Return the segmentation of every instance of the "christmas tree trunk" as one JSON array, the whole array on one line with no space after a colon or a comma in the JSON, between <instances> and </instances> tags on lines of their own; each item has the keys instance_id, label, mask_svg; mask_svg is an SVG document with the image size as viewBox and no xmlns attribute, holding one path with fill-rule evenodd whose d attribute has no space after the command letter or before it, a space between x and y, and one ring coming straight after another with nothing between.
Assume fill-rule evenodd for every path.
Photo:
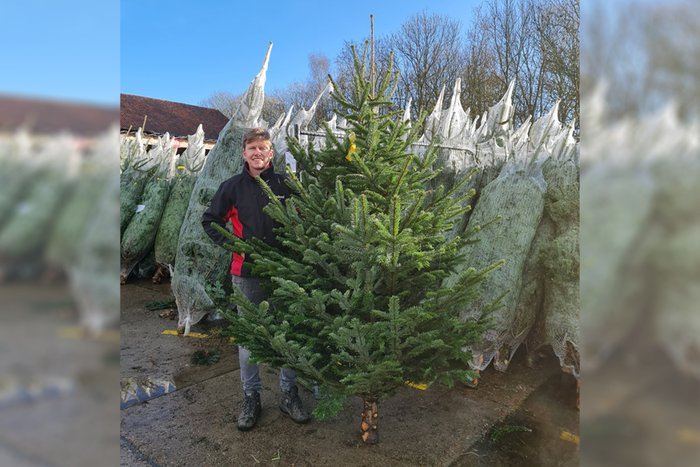
<instances>
[{"instance_id":1,"label":"christmas tree trunk","mask_svg":"<svg viewBox=\"0 0 700 467\"><path fill-rule=\"evenodd\" d=\"M379 442L378 424L379 418L377 401L370 399L363 399L363 405L361 425L361 437L362 441L368 444L375 444Z\"/></svg>"}]
</instances>

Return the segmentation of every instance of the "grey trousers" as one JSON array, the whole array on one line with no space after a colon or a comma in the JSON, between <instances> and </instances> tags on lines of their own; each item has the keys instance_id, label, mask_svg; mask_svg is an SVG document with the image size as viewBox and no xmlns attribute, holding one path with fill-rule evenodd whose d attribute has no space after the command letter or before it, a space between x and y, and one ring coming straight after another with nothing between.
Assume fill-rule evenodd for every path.
<instances>
[{"instance_id":1,"label":"grey trousers","mask_svg":"<svg viewBox=\"0 0 700 467\"><path fill-rule=\"evenodd\" d=\"M260 392L262 388L258 365L249 362L250 352L243 347L239 346L239 357L241 380L244 392L247 396L254 392ZM261 288L259 278L231 276L233 286L238 287L251 302L258 304L267 298L265 291ZM280 389L284 392L289 392L296 384L296 374L294 370L287 368L280 369L280 380L279 378Z\"/></svg>"}]
</instances>

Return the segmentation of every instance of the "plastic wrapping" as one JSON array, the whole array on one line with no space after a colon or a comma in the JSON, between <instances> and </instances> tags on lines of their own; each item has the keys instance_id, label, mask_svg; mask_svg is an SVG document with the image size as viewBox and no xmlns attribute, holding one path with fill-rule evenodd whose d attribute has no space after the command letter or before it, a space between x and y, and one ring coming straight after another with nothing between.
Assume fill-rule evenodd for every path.
<instances>
[{"instance_id":1,"label":"plastic wrapping","mask_svg":"<svg viewBox=\"0 0 700 467\"><path fill-rule=\"evenodd\" d=\"M172 290L177 302L179 316L178 329L183 332L186 321L191 325L200 321L208 312L213 311L214 305L205 290L205 284L225 284L230 268L231 254L223 248L215 244L204 231L201 224L202 217L219 185L225 180L240 172L243 166L243 159L240 155L243 135L246 129L234 127L229 123L221 133L215 146L209 154L206 163L198 176L194 186L180 232L177 252L171 282Z\"/></svg>"},{"instance_id":2,"label":"plastic wrapping","mask_svg":"<svg viewBox=\"0 0 700 467\"><path fill-rule=\"evenodd\" d=\"M147 182L136 209L121 237L121 254L120 283L125 283L129 274L136 264L147 255L153 246L163 212L169 196L173 181L168 176L168 168L175 154L170 137L167 132L159 141L153 151L158 165L152 177Z\"/></svg>"},{"instance_id":3,"label":"plastic wrapping","mask_svg":"<svg viewBox=\"0 0 700 467\"><path fill-rule=\"evenodd\" d=\"M184 153L177 159L176 164L173 185L162 215L155 239L154 248L155 260L158 265L158 269L153 277L154 282L158 282L160 277L170 268L174 266L179 236L197 175L205 161L204 134L201 124L195 134L188 136L188 146Z\"/></svg>"},{"instance_id":4,"label":"plastic wrapping","mask_svg":"<svg viewBox=\"0 0 700 467\"><path fill-rule=\"evenodd\" d=\"M0 257L5 274L19 263L31 257L41 257L45 245L56 219L56 214L62 207L69 185L66 175L72 171L79 158L71 137L65 134L41 149L42 154L37 156L42 162L27 181L28 185L25 195L16 199L13 211L0 230Z\"/></svg>"}]
</instances>

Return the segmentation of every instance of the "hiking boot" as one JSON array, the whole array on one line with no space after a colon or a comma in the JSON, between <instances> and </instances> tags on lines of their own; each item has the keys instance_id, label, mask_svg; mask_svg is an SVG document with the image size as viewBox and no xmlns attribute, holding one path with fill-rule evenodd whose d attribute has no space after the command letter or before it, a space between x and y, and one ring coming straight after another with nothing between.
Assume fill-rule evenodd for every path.
<instances>
[{"instance_id":1,"label":"hiking boot","mask_svg":"<svg viewBox=\"0 0 700 467\"><path fill-rule=\"evenodd\" d=\"M281 411L289 416L295 423L305 423L309 421L310 417L306 410L304 409L303 404L298 394L298 390L296 386L293 386L289 392L283 392L281 401L279 406Z\"/></svg>"},{"instance_id":2,"label":"hiking boot","mask_svg":"<svg viewBox=\"0 0 700 467\"><path fill-rule=\"evenodd\" d=\"M242 431L248 431L254 427L261 412L260 394L254 391L251 395L246 394L244 400L242 409L237 420L237 428Z\"/></svg>"}]
</instances>

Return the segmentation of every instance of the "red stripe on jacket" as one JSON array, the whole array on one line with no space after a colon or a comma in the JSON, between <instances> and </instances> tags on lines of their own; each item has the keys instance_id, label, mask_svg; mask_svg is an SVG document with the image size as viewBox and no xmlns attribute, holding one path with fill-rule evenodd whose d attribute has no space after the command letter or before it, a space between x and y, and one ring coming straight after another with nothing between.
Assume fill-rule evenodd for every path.
<instances>
[{"instance_id":1,"label":"red stripe on jacket","mask_svg":"<svg viewBox=\"0 0 700 467\"><path fill-rule=\"evenodd\" d=\"M230 220L233 228L233 232L238 238L242 239L243 235L243 227L239 219L237 209L233 206L225 216L225 220ZM240 276L244 259L244 255L239 254L234 252L232 255L232 259L230 271L232 275Z\"/></svg>"}]
</instances>

